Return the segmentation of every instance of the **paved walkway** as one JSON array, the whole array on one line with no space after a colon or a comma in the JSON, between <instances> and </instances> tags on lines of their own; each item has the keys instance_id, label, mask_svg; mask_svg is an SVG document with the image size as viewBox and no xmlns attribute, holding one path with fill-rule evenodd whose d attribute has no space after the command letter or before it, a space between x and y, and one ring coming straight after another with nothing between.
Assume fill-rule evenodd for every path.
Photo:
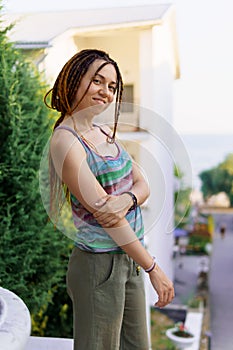
<instances>
[{"instance_id":1,"label":"paved walkway","mask_svg":"<svg viewBox=\"0 0 233 350\"><path fill-rule=\"evenodd\" d=\"M191 256L183 255L176 257L174 261L175 275L174 288L175 286L175 297L172 304L183 305L187 305L195 296L197 288L197 282L198 276L202 266L202 262L204 258L201 256Z\"/></svg>"},{"instance_id":2,"label":"paved walkway","mask_svg":"<svg viewBox=\"0 0 233 350\"><path fill-rule=\"evenodd\" d=\"M211 344L211 350L233 350L233 217L232 213L223 214L214 214L216 229L213 242L213 250L210 259L209 283L210 309L211 322L210 326L212 335ZM174 264L175 272L175 284L176 296L172 304L186 305L192 298L196 291L197 283L197 279L200 269L203 264L202 257L194 256L178 256L175 260ZM222 239L219 232L219 228L221 224L226 225L226 233L224 238Z\"/></svg>"},{"instance_id":3,"label":"paved walkway","mask_svg":"<svg viewBox=\"0 0 233 350\"><path fill-rule=\"evenodd\" d=\"M216 231L214 238L213 250L211 260L211 266L209 282L211 317L211 331L212 333L211 350L233 350L233 215L225 215L216 215L215 217L217 224L217 230L220 223L225 223L227 228L225 236L223 239L220 237L219 230Z\"/></svg>"}]
</instances>

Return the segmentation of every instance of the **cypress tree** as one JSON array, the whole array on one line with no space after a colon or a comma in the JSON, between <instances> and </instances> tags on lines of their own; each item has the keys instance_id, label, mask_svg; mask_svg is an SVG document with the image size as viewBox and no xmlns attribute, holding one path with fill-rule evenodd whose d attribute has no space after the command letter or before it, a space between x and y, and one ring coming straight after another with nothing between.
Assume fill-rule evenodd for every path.
<instances>
[{"instance_id":1,"label":"cypress tree","mask_svg":"<svg viewBox=\"0 0 233 350\"><path fill-rule=\"evenodd\" d=\"M0 28L0 119L1 123L0 134L0 221L0 285L14 292L26 303L32 316L33 334L45 335L49 332L49 322L55 330L54 322L59 323L59 313L65 308L66 312L69 301L65 295L65 272L69 241L48 222L47 214L42 203L39 188L38 176L42 153L51 133L51 119L43 102L43 98L45 91L45 85L41 80L35 67L28 63L23 56L9 41L7 35L9 28ZM48 321L48 306L55 318ZM61 336L61 333L56 334L52 336ZM51 311L51 304L55 308ZM68 324L72 324L72 318ZM54 300L59 304L55 305Z\"/></svg>"}]
</instances>

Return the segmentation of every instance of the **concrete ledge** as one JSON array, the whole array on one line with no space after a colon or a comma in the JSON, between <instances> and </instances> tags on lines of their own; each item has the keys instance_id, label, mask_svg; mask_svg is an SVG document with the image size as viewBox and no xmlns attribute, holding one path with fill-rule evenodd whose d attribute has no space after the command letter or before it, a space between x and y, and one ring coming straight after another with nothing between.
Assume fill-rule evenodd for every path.
<instances>
[{"instance_id":1,"label":"concrete ledge","mask_svg":"<svg viewBox=\"0 0 233 350\"><path fill-rule=\"evenodd\" d=\"M25 350L39 350L43 349L44 350L72 350L73 348L73 339L60 338L44 337L37 337L31 336L29 339L26 347Z\"/></svg>"},{"instance_id":2,"label":"concrete ledge","mask_svg":"<svg viewBox=\"0 0 233 350\"><path fill-rule=\"evenodd\" d=\"M195 340L191 346L186 348L186 350L199 350L200 344L201 334L202 330L203 312L188 312L186 318L185 323L185 327L195 336Z\"/></svg>"}]
</instances>

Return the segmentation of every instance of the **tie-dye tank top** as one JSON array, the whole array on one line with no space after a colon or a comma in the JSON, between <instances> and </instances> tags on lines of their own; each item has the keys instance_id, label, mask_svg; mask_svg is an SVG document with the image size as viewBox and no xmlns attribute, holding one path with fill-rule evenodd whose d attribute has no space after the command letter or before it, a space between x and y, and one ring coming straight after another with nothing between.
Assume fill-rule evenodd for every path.
<instances>
[{"instance_id":1,"label":"tie-dye tank top","mask_svg":"<svg viewBox=\"0 0 233 350\"><path fill-rule=\"evenodd\" d=\"M63 129L70 131L80 141L86 152L87 162L92 172L100 184L108 194L114 195L118 195L131 190L133 185L132 166L132 160L128 153L117 142L115 143L118 150L118 153L116 157L108 156L101 156L97 153L70 127L64 125L56 127L56 130ZM122 252L122 250L113 240L97 221L94 217L78 200L75 196L71 194L71 204L74 223L77 230L75 245L81 249L92 252ZM126 218L139 240L143 243L144 229L141 211L139 205L136 209L128 211ZM106 132L99 127L102 132Z\"/></svg>"}]
</instances>

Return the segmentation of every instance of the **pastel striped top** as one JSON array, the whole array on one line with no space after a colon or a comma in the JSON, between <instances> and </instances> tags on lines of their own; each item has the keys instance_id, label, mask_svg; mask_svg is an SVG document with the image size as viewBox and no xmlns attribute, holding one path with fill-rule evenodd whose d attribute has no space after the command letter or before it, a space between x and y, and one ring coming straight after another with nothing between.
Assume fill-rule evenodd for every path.
<instances>
[{"instance_id":1,"label":"pastel striped top","mask_svg":"<svg viewBox=\"0 0 233 350\"><path fill-rule=\"evenodd\" d=\"M63 129L70 131L82 144L86 152L87 158L87 162L92 172L95 176L97 180L108 194L118 195L131 190L133 185L132 166L132 160L128 153L117 142L115 143L118 150L118 153L116 157L108 156L101 156L97 153L70 127L62 125L57 127L56 130ZM76 239L75 243L80 249L93 252L122 252L122 250L113 240L96 220L92 214L81 204L75 196L71 194L71 204L74 223L77 229ZM139 206L134 210L128 211L126 218L139 240L143 243L144 229L141 211ZM103 133L106 132L98 126Z\"/></svg>"}]
</instances>

